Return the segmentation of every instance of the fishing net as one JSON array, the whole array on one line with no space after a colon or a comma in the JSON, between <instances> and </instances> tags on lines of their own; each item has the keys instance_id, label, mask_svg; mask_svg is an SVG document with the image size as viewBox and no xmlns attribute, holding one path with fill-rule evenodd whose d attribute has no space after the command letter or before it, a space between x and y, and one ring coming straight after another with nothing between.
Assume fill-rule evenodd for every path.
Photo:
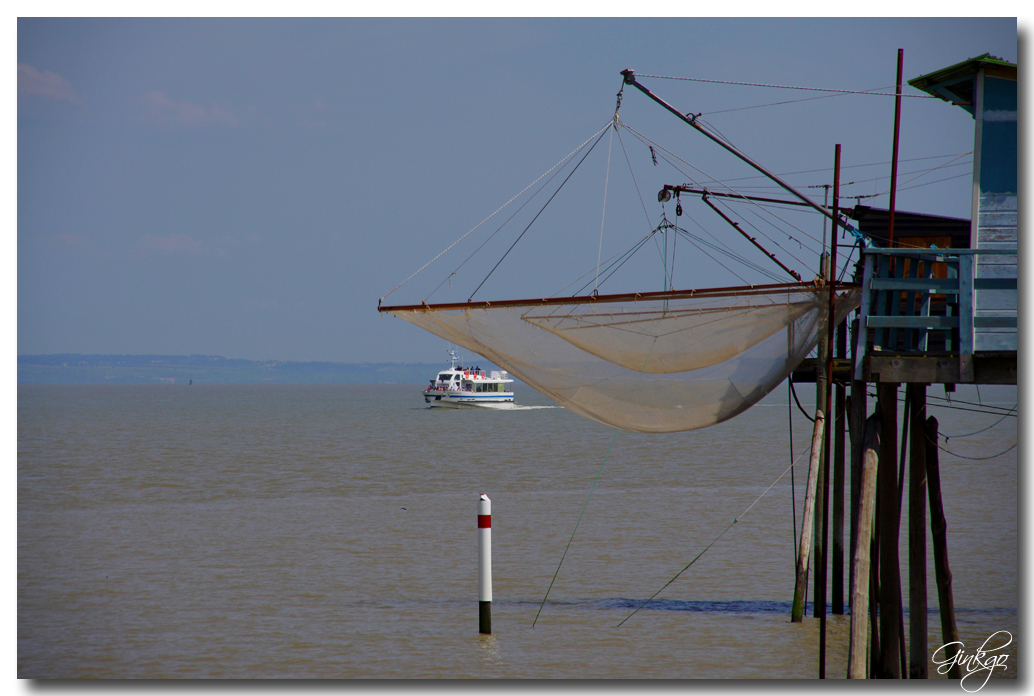
<instances>
[{"instance_id":1,"label":"fishing net","mask_svg":"<svg viewBox=\"0 0 1034 696\"><path fill-rule=\"evenodd\" d=\"M828 288L802 284L710 291L674 292L448 305L421 305L380 308L440 337L482 355L572 411L605 424L636 432L674 432L706 427L739 415L780 384L816 345L827 326ZM836 322L858 305L860 294L855 287L837 293Z\"/></svg>"}]
</instances>

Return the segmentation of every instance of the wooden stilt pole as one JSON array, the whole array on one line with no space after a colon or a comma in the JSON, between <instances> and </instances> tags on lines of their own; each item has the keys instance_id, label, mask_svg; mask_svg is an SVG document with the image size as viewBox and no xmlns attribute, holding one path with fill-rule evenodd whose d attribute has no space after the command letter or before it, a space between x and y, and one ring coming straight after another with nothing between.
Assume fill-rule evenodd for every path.
<instances>
[{"instance_id":1,"label":"wooden stilt pole","mask_svg":"<svg viewBox=\"0 0 1034 696\"><path fill-rule=\"evenodd\" d=\"M813 552L814 556L813 571L813 618L820 618L820 607L825 607L826 558L825 554L823 528L824 512L826 508L826 487L822 485L825 477L828 454L822 443L820 452L813 524ZM826 384L827 376L826 365L830 346L827 335L823 333L818 343L816 369L816 410L827 414L827 393ZM826 272L828 259L827 253L823 253L821 258L822 272Z\"/></svg>"},{"instance_id":2,"label":"wooden stilt pole","mask_svg":"<svg viewBox=\"0 0 1034 696\"><path fill-rule=\"evenodd\" d=\"M852 607L849 645L848 678L863 679L867 677L867 666L869 630L868 612L870 597L870 565L872 549L872 533L875 505L879 444L879 419L874 414L866 423L863 450L863 462L859 492L859 515L857 521L858 531L853 549L852 566L851 607Z\"/></svg>"},{"instance_id":3,"label":"wooden stilt pole","mask_svg":"<svg viewBox=\"0 0 1034 696\"><path fill-rule=\"evenodd\" d=\"M827 598L828 538L829 487L832 446L832 432L837 422L832 389L833 385L833 356L835 345L837 231L835 225L830 240L830 249L826 279L828 290L827 339L825 358L826 362L825 398L826 428L823 450L823 473L821 483L822 496L821 515L821 550L817 557L819 564L816 585L820 624L819 663L819 679L825 679L827 624ZM838 203L841 145L836 143L834 153L833 220L839 219Z\"/></svg>"},{"instance_id":4,"label":"wooden stilt pole","mask_svg":"<svg viewBox=\"0 0 1034 696\"><path fill-rule=\"evenodd\" d=\"M857 522L859 501L860 481L862 465L863 439L867 408L866 382L856 380L851 382L851 395L848 407L851 439L851 508L850 549L854 550L857 531ZM854 576L854 567L852 563L850 573L849 586L853 586ZM858 325L858 318L852 322L852 330L857 337ZM855 361L862 359L857 355L852 355L852 366ZM857 340L853 340L851 344L857 346Z\"/></svg>"},{"instance_id":5,"label":"wooden stilt pole","mask_svg":"<svg viewBox=\"0 0 1034 696\"><path fill-rule=\"evenodd\" d=\"M898 554L898 524L899 520L897 474L897 383L878 383L878 396L881 412L881 427L878 484L880 507L879 580L880 602L879 610L881 646L880 665L877 676L881 678L899 679L901 675L899 658L901 649L899 636L901 620L901 596Z\"/></svg>"},{"instance_id":6,"label":"wooden stilt pole","mask_svg":"<svg viewBox=\"0 0 1034 696\"><path fill-rule=\"evenodd\" d=\"M909 438L910 401L913 390L906 388L906 394L901 434L899 463L897 487L897 517L895 523L900 539L900 517L903 506L904 480L907 460L906 455ZM906 645L908 645L905 629L903 611L904 604L900 582L900 567L898 574L899 579L897 604L898 610L898 643L900 647L899 658L900 674L902 679L908 678L909 671L906 653Z\"/></svg>"},{"instance_id":7,"label":"wooden stilt pole","mask_svg":"<svg viewBox=\"0 0 1034 696\"><path fill-rule=\"evenodd\" d=\"M939 474L939 457L937 449L938 433L938 422L932 415L925 423L926 468L929 494L931 528L941 624L942 640L945 645L959 640L954 613L952 582L952 575L949 567L946 532L946 522L943 511ZM948 674L951 679L961 679L960 667L953 660L953 665ZM954 648L946 649L946 658L953 658L958 649Z\"/></svg>"},{"instance_id":8,"label":"wooden stilt pole","mask_svg":"<svg viewBox=\"0 0 1034 696\"><path fill-rule=\"evenodd\" d=\"M834 444L832 461L833 473L832 540L831 609L832 614L842 615L844 611L844 501L845 456L846 396L843 384L835 384L835 397ZM842 323L837 329L837 357L846 358L846 323Z\"/></svg>"},{"instance_id":9,"label":"wooden stilt pole","mask_svg":"<svg viewBox=\"0 0 1034 696\"><path fill-rule=\"evenodd\" d=\"M805 498L797 564L795 588L791 618L792 622L802 622L803 618L807 577L815 504L815 499L819 473L825 419L822 411L817 410L814 424L811 455Z\"/></svg>"},{"instance_id":10,"label":"wooden stilt pole","mask_svg":"<svg viewBox=\"0 0 1034 696\"><path fill-rule=\"evenodd\" d=\"M912 391L910 400L911 416L909 479L909 626L910 630L909 651L910 660L909 679L923 679L928 678L926 546L926 501L927 489L925 424L926 384L909 384L907 388Z\"/></svg>"},{"instance_id":11,"label":"wooden stilt pole","mask_svg":"<svg viewBox=\"0 0 1034 696\"><path fill-rule=\"evenodd\" d=\"M878 611L881 596L879 582L879 559L880 509L878 491L877 491L875 510L875 520L871 550L871 560L869 581L870 585L870 678L875 678L879 676L882 663L882 643L880 639L880 625Z\"/></svg>"}]
</instances>

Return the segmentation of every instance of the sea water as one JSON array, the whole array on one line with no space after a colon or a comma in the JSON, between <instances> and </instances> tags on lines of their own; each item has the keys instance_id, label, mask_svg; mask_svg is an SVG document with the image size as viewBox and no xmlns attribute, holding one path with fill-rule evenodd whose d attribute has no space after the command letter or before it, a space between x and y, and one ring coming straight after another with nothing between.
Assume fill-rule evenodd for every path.
<instances>
[{"instance_id":1,"label":"sea water","mask_svg":"<svg viewBox=\"0 0 1034 696\"><path fill-rule=\"evenodd\" d=\"M785 384L746 414L705 430L663 435L622 433L571 413L527 388L518 389L518 408L503 410L427 409L415 385L197 385L18 387L18 677L27 678L816 678L820 622L809 614L801 625L789 621L811 425L789 402ZM970 652L998 630L1014 636L1001 677L1015 677L1018 645L1017 449L987 460L1016 442L1017 418L951 409L931 397L929 409L949 439L939 457L959 637ZM477 500L483 492L492 498L494 596L491 635L478 634ZM828 617L826 675L845 675L849 616ZM929 653L942 644L931 545L928 540ZM1017 390L981 388L957 391L958 400L1013 407ZM905 494L900 547L904 601L908 603L907 498ZM706 553L624 624L617 625L706 548ZM813 402L814 386L797 386L806 408Z\"/></svg>"}]
</instances>

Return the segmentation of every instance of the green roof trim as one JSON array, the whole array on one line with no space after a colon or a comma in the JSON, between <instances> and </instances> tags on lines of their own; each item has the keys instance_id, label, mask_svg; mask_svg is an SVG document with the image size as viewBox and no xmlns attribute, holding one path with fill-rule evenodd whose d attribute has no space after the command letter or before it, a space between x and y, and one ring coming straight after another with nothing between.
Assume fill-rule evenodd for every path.
<instances>
[{"instance_id":1,"label":"green roof trim","mask_svg":"<svg viewBox=\"0 0 1034 696\"><path fill-rule=\"evenodd\" d=\"M1015 80L1017 65L986 53L982 55L913 79L908 81L909 85L946 101L966 103L972 99L972 82L966 79L973 76L982 68L992 68L997 76Z\"/></svg>"}]
</instances>

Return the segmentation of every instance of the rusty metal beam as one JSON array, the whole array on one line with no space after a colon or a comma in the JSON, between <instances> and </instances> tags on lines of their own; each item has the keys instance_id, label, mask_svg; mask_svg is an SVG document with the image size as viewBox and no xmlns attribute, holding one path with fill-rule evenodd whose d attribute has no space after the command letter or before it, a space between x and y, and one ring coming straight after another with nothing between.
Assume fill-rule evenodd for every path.
<instances>
[{"instance_id":1,"label":"rusty metal beam","mask_svg":"<svg viewBox=\"0 0 1034 696\"><path fill-rule=\"evenodd\" d=\"M728 223L755 246L768 256L772 261L798 281L802 281L799 273L790 269L778 260L774 254L770 253L756 241L756 238L752 237L739 227L739 225L727 216L705 197L702 200L717 213Z\"/></svg>"}]
</instances>

